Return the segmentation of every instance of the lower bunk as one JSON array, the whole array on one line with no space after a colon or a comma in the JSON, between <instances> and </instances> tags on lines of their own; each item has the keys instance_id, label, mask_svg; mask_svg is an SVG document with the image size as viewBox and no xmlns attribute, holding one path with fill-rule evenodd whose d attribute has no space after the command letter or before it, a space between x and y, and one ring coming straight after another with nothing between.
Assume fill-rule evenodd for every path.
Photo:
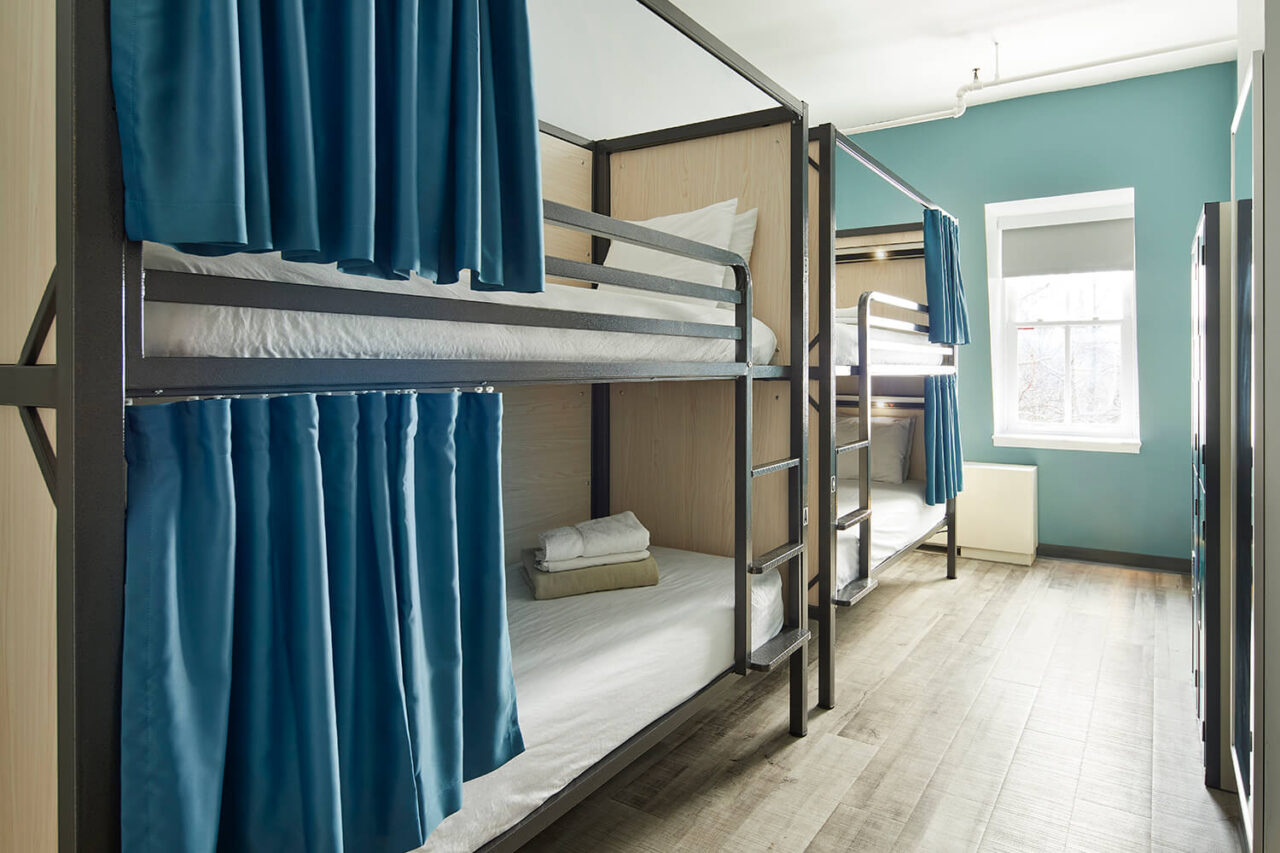
<instances>
[{"instance_id":1,"label":"lower bunk","mask_svg":"<svg viewBox=\"0 0 1280 853\"><path fill-rule=\"evenodd\" d=\"M925 482L921 480L905 480L901 484L873 482L871 487L872 533L869 548L870 560L869 575L928 540L947 526L947 508L945 504L928 505L925 498ZM860 577L860 553L861 525L854 525L848 529L836 531L836 558L835 603L839 605L851 604L855 586ZM838 506L855 507L862 504L858 478L842 478L837 480Z\"/></svg>"},{"instance_id":2,"label":"lower bunk","mask_svg":"<svg viewBox=\"0 0 1280 853\"><path fill-rule=\"evenodd\" d=\"M621 754L641 736L728 674L734 663L734 559L652 546L660 577L658 585L536 601L519 565L507 569L507 603L514 678L525 751L495 771L464 783L463 809L441 822L422 851L514 850L614 774L633 756ZM751 645L754 650L783 628L784 606L781 578L776 570L752 576Z\"/></svg>"}]
</instances>

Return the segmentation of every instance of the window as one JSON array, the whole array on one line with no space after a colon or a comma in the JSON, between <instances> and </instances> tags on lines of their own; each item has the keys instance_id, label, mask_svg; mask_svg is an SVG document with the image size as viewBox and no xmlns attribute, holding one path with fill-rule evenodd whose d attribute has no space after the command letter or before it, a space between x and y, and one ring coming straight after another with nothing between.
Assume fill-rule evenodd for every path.
<instances>
[{"instance_id":1,"label":"window","mask_svg":"<svg viewBox=\"0 0 1280 853\"><path fill-rule=\"evenodd\" d=\"M1088 450L1137 453L1139 446L1133 189L1129 189L987 204L986 215L992 354L995 446Z\"/></svg>"}]
</instances>

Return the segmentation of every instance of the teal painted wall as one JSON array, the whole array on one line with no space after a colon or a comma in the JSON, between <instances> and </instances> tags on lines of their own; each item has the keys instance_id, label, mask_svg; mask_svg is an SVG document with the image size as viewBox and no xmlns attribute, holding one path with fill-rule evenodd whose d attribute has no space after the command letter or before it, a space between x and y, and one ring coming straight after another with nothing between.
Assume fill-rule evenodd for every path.
<instances>
[{"instance_id":1,"label":"teal painted wall","mask_svg":"<svg viewBox=\"0 0 1280 853\"><path fill-rule=\"evenodd\" d=\"M860 135L855 141L960 220L962 267L974 341L960 355L961 419L967 460L1039 465L1039 538L1043 543L1181 557L1190 550L1190 247L1202 203L1230 198L1230 127L1236 95L1235 64L1227 63L1073 90L1039 95L970 108L963 117ZM1134 187L1140 401L1141 453L1134 454L994 447L984 212L985 203L1116 188ZM918 219L920 208L885 195L873 176L847 156L837 166L837 223L842 229Z\"/></svg>"}]
</instances>

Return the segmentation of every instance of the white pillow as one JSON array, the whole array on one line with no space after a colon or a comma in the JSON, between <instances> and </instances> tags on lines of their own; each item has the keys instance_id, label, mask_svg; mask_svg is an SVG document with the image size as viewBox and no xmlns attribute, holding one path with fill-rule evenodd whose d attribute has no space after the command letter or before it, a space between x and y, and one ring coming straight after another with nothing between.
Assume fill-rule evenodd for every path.
<instances>
[{"instance_id":1,"label":"white pillow","mask_svg":"<svg viewBox=\"0 0 1280 853\"><path fill-rule=\"evenodd\" d=\"M758 207L735 216L728 249L750 263L758 217ZM732 268L725 268L722 286L733 291L736 283ZM733 303L721 303L721 307L733 307Z\"/></svg>"},{"instance_id":2,"label":"white pillow","mask_svg":"<svg viewBox=\"0 0 1280 853\"><path fill-rule=\"evenodd\" d=\"M603 266L611 268L624 269L716 287L723 286L725 267L613 240ZM729 248L734 227L737 202L735 198L692 211L652 218L634 223L688 239L722 248ZM646 295L709 306L709 301L684 296L653 293L603 284L600 288Z\"/></svg>"},{"instance_id":3,"label":"white pillow","mask_svg":"<svg viewBox=\"0 0 1280 853\"><path fill-rule=\"evenodd\" d=\"M902 484L909 474L911 449L915 420L911 418L872 417L871 479L876 482ZM836 439L839 446L859 440L859 417L837 417ZM850 451L839 455L836 463L839 478L853 478L859 475L859 451Z\"/></svg>"}]
</instances>

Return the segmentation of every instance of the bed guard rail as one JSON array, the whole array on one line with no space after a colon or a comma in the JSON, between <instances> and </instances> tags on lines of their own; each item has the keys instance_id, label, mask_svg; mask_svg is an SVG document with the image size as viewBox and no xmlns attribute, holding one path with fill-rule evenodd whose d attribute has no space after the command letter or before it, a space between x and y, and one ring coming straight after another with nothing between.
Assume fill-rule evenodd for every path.
<instances>
[{"instance_id":1,"label":"bed guard rail","mask_svg":"<svg viewBox=\"0 0 1280 853\"><path fill-rule=\"evenodd\" d=\"M749 323L736 315L734 324L690 321L546 308L317 285L256 280L150 269L146 274L145 294L138 295L148 301L417 319L723 339L749 343ZM548 274L588 282L600 282L636 290L673 295L749 308L751 279L746 260L727 250L550 201L544 203L545 221L556 225L734 269L736 287L729 289L553 257L546 258Z\"/></svg>"}]
</instances>

